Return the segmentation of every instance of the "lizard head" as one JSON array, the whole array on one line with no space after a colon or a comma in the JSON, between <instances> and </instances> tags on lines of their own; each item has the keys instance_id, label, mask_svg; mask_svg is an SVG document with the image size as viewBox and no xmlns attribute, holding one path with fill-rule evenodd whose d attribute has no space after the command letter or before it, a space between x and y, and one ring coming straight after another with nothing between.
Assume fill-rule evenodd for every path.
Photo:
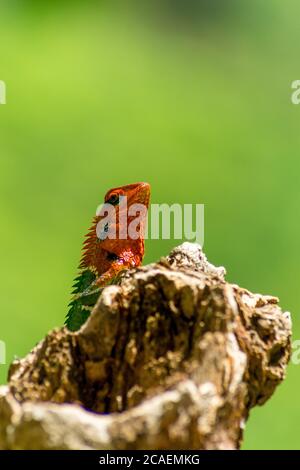
<instances>
[{"instance_id":1,"label":"lizard head","mask_svg":"<svg viewBox=\"0 0 300 470\"><path fill-rule=\"evenodd\" d=\"M106 194L104 199L105 203L111 204L115 206L118 206L124 196L127 198L127 205L128 209L132 204L143 204L148 208L150 197L150 185L144 182L135 183L111 189Z\"/></svg>"},{"instance_id":2,"label":"lizard head","mask_svg":"<svg viewBox=\"0 0 300 470\"><path fill-rule=\"evenodd\" d=\"M104 218L100 217L100 223L97 227L97 235L101 242L101 247L105 250L118 255L123 251L130 251L142 256L144 251L144 235L150 196L150 184L141 182L114 188L108 191L105 196L103 209L106 211L106 205L110 205L109 213Z\"/></svg>"}]
</instances>

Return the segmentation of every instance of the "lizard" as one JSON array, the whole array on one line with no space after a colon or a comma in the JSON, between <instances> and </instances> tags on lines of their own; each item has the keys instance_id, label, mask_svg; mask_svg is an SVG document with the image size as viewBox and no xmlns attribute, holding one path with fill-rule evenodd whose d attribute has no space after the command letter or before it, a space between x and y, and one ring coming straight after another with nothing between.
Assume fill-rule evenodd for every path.
<instances>
[{"instance_id":1,"label":"lizard","mask_svg":"<svg viewBox=\"0 0 300 470\"><path fill-rule=\"evenodd\" d=\"M144 256L144 233L148 208L150 199L150 184L142 182L118 187L109 190L105 195L103 209L114 209L105 211L106 217L97 211L90 228L85 238L79 269L79 274L73 286L73 295L65 321L66 327L71 331L77 331L85 323L105 286L117 283L121 272L127 269L140 266ZM135 223L133 233L129 230L131 222ZM130 209L138 209L134 215ZM136 213L140 213L138 219Z\"/></svg>"}]
</instances>

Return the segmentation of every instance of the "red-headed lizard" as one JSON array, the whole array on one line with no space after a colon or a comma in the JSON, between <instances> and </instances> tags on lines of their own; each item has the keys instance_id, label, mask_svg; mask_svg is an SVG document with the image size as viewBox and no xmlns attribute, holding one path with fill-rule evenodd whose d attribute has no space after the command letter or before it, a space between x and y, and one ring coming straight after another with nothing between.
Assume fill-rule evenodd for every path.
<instances>
[{"instance_id":1,"label":"red-headed lizard","mask_svg":"<svg viewBox=\"0 0 300 470\"><path fill-rule=\"evenodd\" d=\"M150 196L150 185L146 183L136 183L112 189L105 195L103 210L107 208L112 210L96 216L84 242L79 275L75 280L73 296L65 323L68 329L72 331L78 330L87 319L92 309L96 303L103 287L116 282L120 273L124 270L139 266L142 262L144 254L144 232Z\"/></svg>"}]
</instances>

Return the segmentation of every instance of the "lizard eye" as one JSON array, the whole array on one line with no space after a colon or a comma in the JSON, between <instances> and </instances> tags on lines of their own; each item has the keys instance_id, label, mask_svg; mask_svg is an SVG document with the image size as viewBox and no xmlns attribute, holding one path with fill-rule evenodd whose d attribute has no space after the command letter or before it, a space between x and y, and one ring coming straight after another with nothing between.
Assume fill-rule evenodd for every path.
<instances>
[{"instance_id":1,"label":"lizard eye","mask_svg":"<svg viewBox=\"0 0 300 470\"><path fill-rule=\"evenodd\" d=\"M115 255L117 254L111 252L107 252L107 259L110 261L115 261L119 259L118 255Z\"/></svg>"},{"instance_id":2,"label":"lizard eye","mask_svg":"<svg viewBox=\"0 0 300 470\"><path fill-rule=\"evenodd\" d=\"M106 203L114 205L117 205L119 203L119 199L120 199L118 194L112 194L108 200L107 199Z\"/></svg>"}]
</instances>

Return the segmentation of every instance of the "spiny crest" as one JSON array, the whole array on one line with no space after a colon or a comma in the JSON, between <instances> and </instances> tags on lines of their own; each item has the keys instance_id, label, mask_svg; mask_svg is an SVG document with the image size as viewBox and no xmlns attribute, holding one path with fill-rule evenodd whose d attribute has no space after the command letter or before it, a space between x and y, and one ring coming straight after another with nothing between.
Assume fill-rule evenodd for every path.
<instances>
[{"instance_id":1,"label":"spiny crest","mask_svg":"<svg viewBox=\"0 0 300 470\"><path fill-rule=\"evenodd\" d=\"M85 242L84 240L83 246L82 255L79 267L81 269L91 267L95 258L96 254L99 249L99 242L96 231L97 225L100 219L99 217L95 217L92 225L85 237Z\"/></svg>"},{"instance_id":2,"label":"spiny crest","mask_svg":"<svg viewBox=\"0 0 300 470\"><path fill-rule=\"evenodd\" d=\"M70 331L75 331L79 329L81 325L85 322L89 315L92 307L96 302L99 295L99 291L89 293L88 289L93 283L96 279L96 274L89 270L83 270L75 280L73 287L73 299L69 305L70 308L66 317L65 323Z\"/></svg>"}]
</instances>

